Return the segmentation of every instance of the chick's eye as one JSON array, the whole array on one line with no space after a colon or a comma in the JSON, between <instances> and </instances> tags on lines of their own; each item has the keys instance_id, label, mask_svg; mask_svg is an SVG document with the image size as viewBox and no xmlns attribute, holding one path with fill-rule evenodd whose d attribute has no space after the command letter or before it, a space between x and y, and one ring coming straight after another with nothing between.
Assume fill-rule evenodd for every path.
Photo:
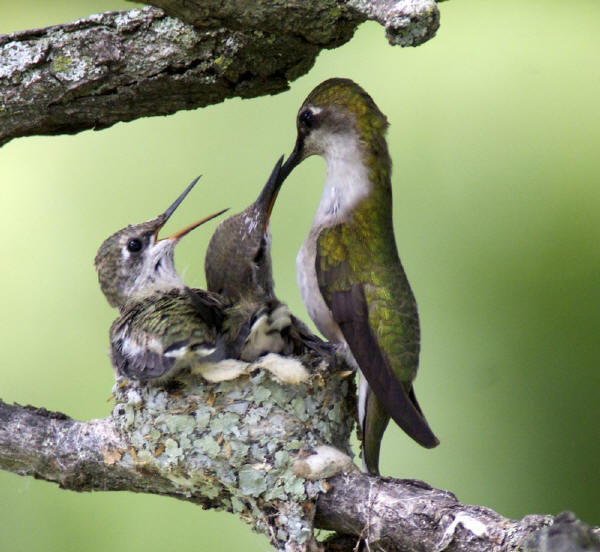
<instances>
[{"instance_id":1,"label":"chick's eye","mask_svg":"<svg viewBox=\"0 0 600 552\"><path fill-rule=\"evenodd\" d=\"M265 249L262 245L258 250L254 257L253 262L257 265L261 263L264 258L265 250Z\"/></svg>"},{"instance_id":2,"label":"chick's eye","mask_svg":"<svg viewBox=\"0 0 600 552\"><path fill-rule=\"evenodd\" d=\"M133 252L139 252L142 248L142 243L140 239L136 238L132 238L127 242L127 247L128 251Z\"/></svg>"},{"instance_id":3,"label":"chick's eye","mask_svg":"<svg viewBox=\"0 0 600 552\"><path fill-rule=\"evenodd\" d=\"M265 256L268 252L269 244L267 237L263 235L260 242L259 247L253 259L253 261L256 265L260 265L264 260Z\"/></svg>"},{"instance_id":4,"label":"chick's eye","mask_svg":"<svg viewBox=\"0 0 600 552\"><path fill-rule=\"evenodd\" d=\"M315 117L313 111L309 109L306 109L300 113L299 119L301 123L302 124L308 128L310 128L313 126Z\"/></svg>"}]
</instances>

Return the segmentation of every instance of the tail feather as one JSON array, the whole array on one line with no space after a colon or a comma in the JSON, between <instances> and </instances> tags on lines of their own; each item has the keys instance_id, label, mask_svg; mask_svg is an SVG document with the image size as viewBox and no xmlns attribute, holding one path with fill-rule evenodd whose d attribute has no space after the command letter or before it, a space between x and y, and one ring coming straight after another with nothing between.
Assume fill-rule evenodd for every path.
<instances>
[{"instance_id":1,"label":"tail feather","mask_svg":"<svg viewBox=\"0 0 600 552\"><path fill-rule=\"evenodd\" d=\"M365 415L361 425L363 434L362 445L362 450L363 470L373 475L379 475L379 462L381 443L383 436L388 424L390 417L385 410L372 391L368 389L365 403Z\"/></svg>"}]
</instances>

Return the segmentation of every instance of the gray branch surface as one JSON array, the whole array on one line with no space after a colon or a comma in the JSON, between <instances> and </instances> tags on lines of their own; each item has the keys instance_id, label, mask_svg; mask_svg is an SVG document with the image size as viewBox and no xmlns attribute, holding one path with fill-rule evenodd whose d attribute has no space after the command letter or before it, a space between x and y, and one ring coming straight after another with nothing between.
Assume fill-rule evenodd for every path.
<instances>
[{"instance_id":1,"label":"gray branch surface","mask_svg":"<svg viewBox=\"0 0 600 552\"><path fill-rule=\"evenodd\" d=\"M421 481L370 477L356 470L351 463L324 466L317 479L305 467L321 445L333 445L340 451L348 451L348 439L353 426L355 388L349 375L331 360L310 363L310 380L299 384L281 384L259 366L246 377L215 384L190 380L184 389L170 392L159 388L137 386L121 379L113 388L116 403L111 417L82 423L48 410L0 403L0 467L11 472L58 483L62 488L78 491L125 490L171 496L210 508L229 510L268 536L276 550L315 550L318 546L312 535L315 527L337 532L320 545L324 550L356 551L362 538L372 550L438 552L445 550L472 552L600 550L600 529L588 527L567 512L558 516L530 515L519 521L507 519L487 508L461 504L452 493L432 488Z\"/></svg>"},{"instance_id":2,"label":"gray branch surface","mask_svg":"<svg viewBox=\"0 0 600 552\"><path fill-rule=\"evenodd\" d=\"M253 0L204 1L196 0L157 0L152 4L162 7L145 7L124 12L106 12L70 23L0 36L0 146L15 137L75 133L88 129L102 129L121 121L128 121L145 116L164 115L217 103L231 97L247 98L277 93L287 89L290 82L309 71L321 49L339 46L351 38L357 26L366 19L374 19L383 24L391 44L417 45L431 38L439 26L439 12L434 0L315 1Z\"/></svg>"}]
</instances>

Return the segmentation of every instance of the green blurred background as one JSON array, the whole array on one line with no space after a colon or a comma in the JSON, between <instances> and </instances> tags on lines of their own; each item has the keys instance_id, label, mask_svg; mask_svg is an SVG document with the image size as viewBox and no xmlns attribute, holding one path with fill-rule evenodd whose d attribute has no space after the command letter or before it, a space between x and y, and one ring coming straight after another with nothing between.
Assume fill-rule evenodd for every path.
<instances>
[{"instance_id":1,"label":"green blurred background","mask_svg":"<svg viewBox=\"0 0 600 552\"><path fill-rule=\"evenodd\" d=\"M461 500L490 507L509 517L573 510L587 522L600 524L600 339L600 107L600 1L565 2L560 0L509 1L456 0L441 4L442 26L436 39L416 49L390 48L379 25L365 23L346 46L320 55L313 70L280 95L249 100L232 100L212 107L118 125L103 131L72 136L19 138L0 149L2 264L0 294L3 354L0 395L5 400L57 409L81 420L107 416L113 375L106 355L108 326L117 313L108 307L99 291L92 262L100 241L125 224L148 219L162 211L196 174L204 177L168 227L174 230L225 205L239 211L253 200L277 157L293 147L295 112L306 94L319 82L334 75L353 78L369 91L391 122L389 141L394 164L395 218L400 251L420 306L423 340L417 393L441 445L431 452L420 448L394 426L384 440L382 473L417 478L456 493ZM59 490L55 485L0 472L0 551L120 551L265 550L268 542L228 514L208 512L173 499L125 493L77 494ZM295 312L307 318L295 282L295 255L311 224L324 176L322 160L312 158L297 169L281 192L272 220L274 267L278 294ZM0 33L69 21L99 11L133 7L119 0L1 2ZM214 223L184 239L176 258L189 284L203 286L203 254Z\"/></svg>"}]
</instances>

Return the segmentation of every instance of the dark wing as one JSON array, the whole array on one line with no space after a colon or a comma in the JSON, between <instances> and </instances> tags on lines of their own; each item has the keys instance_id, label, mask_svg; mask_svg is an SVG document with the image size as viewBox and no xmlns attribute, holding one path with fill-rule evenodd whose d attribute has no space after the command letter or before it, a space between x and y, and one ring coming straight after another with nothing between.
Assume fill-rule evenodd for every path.
<instances>
[{"instance_id":1,"label":"dark wing","mask_svg":"<svg viewBox=\"0 0 600 552\"><path fill-rule=\"evenodd\" d=\"M216 362L225 357L225 346L218 329L220 312L217 303L212 302L212 298L204 299L200 293L191 293L187 289L182 293L174 292L151 297L128 308L113 324L110 331L111 343L111 357L118 374L145 382L152 380L166 380L174 376L180 369L198 361L209 361Z\"/></svg>"},{"instance_id":2,"label":"dark wing","mask_svg":"<svg viewBox=\"0 0 600 552\"><path fill-rule=\"evenodd\" d=\"M335 277L335 270L329 274L321 270L321 263L317 252L316 264L317 278L324 297L351 351L371 389L385 410L406 433L425 448L435 447L439 443L417 405L411 399L411 383L405 384L395 375L383 353L369 323L368 306L362 284L351 285L348 289L329 292L329 296L322 290L328 278Z\"/></svg>"},{"instance_id":3,"label":"dark wing","mask_svg":"<svg viewBox=\"0 0 600 552\"><path fill-rule=\"evenodd\" d=\"M145 353L131 355L124 352L118 343L116 346L111 347L111 358L114 365L120 375L133 379L142 381L144 383L148 381L163 378L171 371L175 363L175 359L165 357L159 354L146 351Z\"/></svg>"},{"instance_id":4,"label":"dark wing","mask_svg":"<svg viewBox=\"0 0 600 552\"><path fill-rule=\"evenodd\" d=\"M153 336L142 329L133 329L131 323L136 323L135 316L131 316L131 313L126 313L130 316L122 316L113 323L111 330L111 359L114 367L119 375L144 382L165 377L173 368L177 359L172 356L165 355L163 351L157 351L150 348L149 344Z\"/></svg>"},{"instance_id":5,"label":"dark wing","mask_svg":"<svg viewBox=\"0 0 600 552\"><path fill-rule=\"evenodd\" d=\"M220 330L223 324L224 319L225 299L219 295L215 293L200 289L186 287L185 292L201 320L207 324Z\"/></svg>"},{"instance_id":6,"label":"dark wing","mask_svg":"<svg viewBox=\"0 0 600 552\"><path fill-rule=\"evenodd\" d=\"M324 341L319 337L313 334L305 323L292 314L291 319L292 323L289 329L289 334L287 337L289 341L291 350L290 353L296 355L304 354L308 352L312 352L323 355L333 355L335 351L335 346L328 342Z\"/></svg>"}]
</instances>

